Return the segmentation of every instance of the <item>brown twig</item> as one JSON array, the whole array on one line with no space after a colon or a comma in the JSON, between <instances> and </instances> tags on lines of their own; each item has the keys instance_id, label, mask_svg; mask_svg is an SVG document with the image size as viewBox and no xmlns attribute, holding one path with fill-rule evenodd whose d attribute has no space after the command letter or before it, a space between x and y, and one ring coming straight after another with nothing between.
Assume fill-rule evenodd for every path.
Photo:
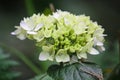
<instances>
[{"instance_id":1,"label":"brown twig","mask_svg":"<svg viewBox=\"0 0 120 80\"><path fill-rule=\"evenodd\" d=\"M52 12L55 12L55 8L52 2L51 4L50 2L49 6Z\"/></svg>"}]
</instances>

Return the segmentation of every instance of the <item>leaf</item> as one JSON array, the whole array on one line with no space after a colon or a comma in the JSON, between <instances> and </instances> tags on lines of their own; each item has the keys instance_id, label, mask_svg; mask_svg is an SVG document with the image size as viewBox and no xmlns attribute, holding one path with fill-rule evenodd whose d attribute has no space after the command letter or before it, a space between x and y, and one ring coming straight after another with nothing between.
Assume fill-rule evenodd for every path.
<instances>
[{"instance_id":1,"label":"leaf","mask_svg":"<svg viewBox=\"0 0 120 80\"><path fill-rule=\"evenodd\" d=\"M14 80L22 74L19 72L15 72L10 69L13 67L15 67L20 64L16 61L15 60L11 60L10 58L10 55L3 52L3 51L0 47L0 80Z\"/></svg>"},{"instance_id":2,"label":"leaf","mask_svg":"<svg viewBox=\"0 0 120 80\"><path fill-rule=\"evenodd\" d=\"M4 66L5 67L10 67L19 65L19 63L13 60L3 60L5 61L0 61L0 65Z\"/></svg>"},{"instance_id":3,"label":"leaf","mask_svg":"<svg viewBox=\"0 0 120 80\"><path fill-rule=\"evenodd\" d=\"M3 78L3 80L4 80L5 77L5 79L6 80L6 78L9 78L7 80L12 80L20 76L22 74L19 72L14 72L11 71L3 73L5 74ZM2 78L1 77L1 79L2 79Z\"/></svg>"},{"instance_id":4,"label":"leaf","mask_svg":"<svg viewBox=\"0 0 120 80\"><path fill-rule=\"evenodd\" d=\"M6 54L4 54L0 53L0 60L2 60L10 57L10 55Z\"/></svg>"},{"instance_id":5,"label":"leaf","mask_svg":"<svg viewBox=\"0 0 120 80\"><path fill-rule=\"evenodd\" d=\"M102 70L99 68L100 67L96 65L96 64L88 62L84 62L82 63L77 63L71 64L64 66L57 65L53 65L48 68L48 75L52 77L53 79L58 80L103 80L102 74Z\"/></svg>"},{"instance_id":6,"label":"leaf","mask_svg":"<svg viewBox=\"0 0 120 80\"><path fill-rule=\"evenodd\" d=\"M47 74L43 74L43 75L36 76L35 78L29 80L55 80L53 79L48 75Z\"/></svg>"}]
</instances>

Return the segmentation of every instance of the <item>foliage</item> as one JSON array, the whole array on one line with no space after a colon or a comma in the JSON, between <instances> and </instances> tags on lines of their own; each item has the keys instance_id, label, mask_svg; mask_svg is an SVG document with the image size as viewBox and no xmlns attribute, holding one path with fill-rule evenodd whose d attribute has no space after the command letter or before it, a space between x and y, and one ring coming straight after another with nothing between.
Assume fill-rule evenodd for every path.
<instances>
[{"instance_id":1,"label":"foliage","mask_svg":"<svg viewBox=\"0 0 120 80\"><path fill-rule=\"evenodd\" d=\"M93 63L89 62L79 62L81 63L76 63L69 65L64 66L58 65L53 65L49 67L48 71L49 77L50 75L53 79L58 80L103 80L102 73L102 69L101 71L100 67Z\"/></svg>"},{"instance_id":2,"label":"foliage","mask_svg":"<svg viewBox=\"0 0 120 80\"><path fill-rule=\"evenodd\" d=\"M55 80L53 79L48 75L45 73L46 74L39 75L32 79L29 80Z\"/></svg>"},{"instance_id":3,"label":"foliage","mask_svg":"<svg viewBox=\"0 0 120 80\"><path fill-rule=\"evenodd\" d=\"M4 53L0 47L0 80L13 80L19 76L20 76L20 73L18 72L11 71L11 68L16 66L20 64L19 63L13 60L8 59L10 58L10 55Z\"/></svg>"}]
</instances>

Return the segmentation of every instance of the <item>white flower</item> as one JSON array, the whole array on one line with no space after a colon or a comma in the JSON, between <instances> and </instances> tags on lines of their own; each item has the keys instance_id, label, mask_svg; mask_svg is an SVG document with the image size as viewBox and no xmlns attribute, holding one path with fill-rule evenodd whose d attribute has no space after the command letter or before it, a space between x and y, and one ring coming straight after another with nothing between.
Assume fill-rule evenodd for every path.
<instances>
[{"instance_id":1,"label":"white flower","mask_svg":"<svg viewBox=\"0 0 120 80\"><path fill-rule=\"evenodd\" d=\"M28 34L37 34L37 32L35 31L37 31L44 26L43 25L42 23L35 25L36 24L32 21L27 20L29 21L27 22L22 21L21 20L20 25L23 29L27 31Z\"/></svg>"},{"instance_id":2,"label":"white flower","mask_svg":"<svg viewBox=\"0 0 120 80\"><path fill-rule=\"evenodd\" d=\"M69 55L68 55L66 50L62 49L60 49L55 56L56 61L59 62L66 62L70 61L70 59Z\"/></svg>"},{"instance_id":3,"label":"white flower","mask_svg":"<svg viewBox=\"0 0 120 80\"><path fill-rule=\"evenodd\" d=\"M24 30L20 27L19 26L15 26L15 28L18 28L13 32L10 33L13 35L17 35L17 39L18 37L21 41L22 40L26 39L26 35L27 35L25 31L26 30Z\"/></svg>"},{"instance_id":4,"label":"white flower","mask_svg":"<svg viewBox=\"0 0 120 80\"><path fill-rule=\"evenodd\" d=\"M42 50L39 56L39 60L45 61L46 60L51 60L51 61L55 60L58 62L70 62L71 60L71 63L76 62L80 59L84 58L86 59L88 53L94 55L100 54L99 53L99 51L103 51L105 50L103 42L104 42L104 37L105 35L103 34L104 30L102 27L103 26L98 25L97 22L93 22L90 18L89 16L81 15L76 15L70 13L70 12L58 10L51 15L45 16L47 15L41 14L43 15L34 15L28 18L23 18L25 19L20 22L20 26L17 26L15 31L10 34L15 35L20 39L23 40L26 38L33 40L35 40L37 46L42 47ZM74 59L71 59L72 58Z\"/></svg>"},{"instance_id":5,"label":"white flower","mask_svg":"<svg viewBox=\"0 0 120 80\"><path fill-rule=\"evenodd\" d=\"M105 51L104 44L103 45L104 40L104 36L106 36L104 33L103 35L104 29L103 30L100 25L100 28L99 28L95 31L93 36L94 40L94 47L95 45L98 49L98 50L102 52L103 51Z\"/></svg>"},{"instance_id":6,"label":"white flower","mask_svg":"<svg viewBox=\"0 0 120 80\"><path fill-rule=\"evenodd\" d=\"M40 54L39 56L39 60L46 61L44 60L49 60L53 61L54 60L54 56L55 52L52 45L50 46L43 46L42 49L43 50Z\"/></svg>"},{"instance_id":7,"label":"white flower","mask_svg":"<svg viewBox=\"0 0 120 80\"><path fill-rule=\"evenodd\" d=\"M50 56L49 53L50 52L46 52L42 51L39 56L39 60L44 61L48 60L49 56Z\"/></svg>"}]
</instances>

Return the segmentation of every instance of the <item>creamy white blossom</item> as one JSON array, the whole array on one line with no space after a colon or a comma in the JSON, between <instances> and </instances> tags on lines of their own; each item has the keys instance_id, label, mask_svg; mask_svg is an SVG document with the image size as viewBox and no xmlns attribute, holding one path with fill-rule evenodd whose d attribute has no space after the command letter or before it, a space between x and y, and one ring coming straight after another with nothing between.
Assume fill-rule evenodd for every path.
<instances>
[{"instance_id":1,"label":"creamy white blossom","mask_svg":"<svg viewBox=\"0 0 120 80\"><path fill-rule=\"evenodd\" d=\"M104 45L104 36L105 36L103 27L102 26L97 24L97 22L93 22L90 18L89 16L81 15L75 15L70 13L66 11L57 10L57 12L53 12L53 14L51 15L46 16L43 14L37 14L39 15L34 14L33 16L26 18L22 19L19 26L15 27L16 29L15 31L10 34L15 35L20 39L23 40L27 38L36 41L36 45L42 48L42 51L40 52L39 59L40 60L44 61L47 60L53 61L54 60L58 62L68 62L72 63L78 61L78 60L83 58L87 59L87 55L88 53L94 55L96 55L105 50Z\"/></svg>"},{"instance_id":2,"label":"creamy white blossom","mask_svg":"<svg viewBox=\"0 0 120 80\"><path fill-rule=\"evenodd\" d=\"M15 28L18 28L13 32L10 33L13 35L17 35L17 39L18 37L21 41L22 40L26 39L26 35L27 35L24 29L23 29L19 26L15 26Z\"/></svg>"}]
</instances>

